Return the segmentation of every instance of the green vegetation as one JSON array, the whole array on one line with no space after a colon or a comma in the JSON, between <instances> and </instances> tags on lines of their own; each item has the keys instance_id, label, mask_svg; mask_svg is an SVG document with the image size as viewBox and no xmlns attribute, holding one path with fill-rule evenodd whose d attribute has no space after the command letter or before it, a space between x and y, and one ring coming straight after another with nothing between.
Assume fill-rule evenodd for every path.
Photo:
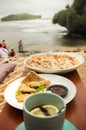
<instances>
[{"instance_id":1,"label":"green vegetation","mask_svg":"<svg viewBox=\"0 0 86 130\"><path fill-rule=\"evenodd\" d=\"M54 15L52 22L55 24L57 23L61 25L62 26L66 27L68 30L70 35L73 34L86 35L86 0L74 0L74 2L71 7L68 5L67 4L66 9L59 12Z\"/></svg>"},{"instance_id":2,"label":"green vegetation","mask_svg":"<svg viewBox=\"0 0 86 130\"><path fill-rule=\"evenodd\" d=\"M41 16L42 15L35 15L24 13L22 14L12 14L1 18L1 21L9 21L22 20L35 19L39 18L40 20Z\"/></svg>"}]
</instances>

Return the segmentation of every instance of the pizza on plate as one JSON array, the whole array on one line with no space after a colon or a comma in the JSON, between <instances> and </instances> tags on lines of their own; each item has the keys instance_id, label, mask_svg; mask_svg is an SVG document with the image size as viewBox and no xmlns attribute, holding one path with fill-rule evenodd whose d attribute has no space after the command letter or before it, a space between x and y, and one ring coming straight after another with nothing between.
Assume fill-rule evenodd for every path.
<instances>
[{"instance_id":1,"label":"pizza on plate","mask_svg":"<svg viewBox=\"0 0 86 130\"><path fill-rule=\"evenodd\" d=\"M73 67L74 67L80 64L78 60L74 57L69 55L61 54L43 54L39 55L33 55L32 57L27 60L27 64L32 67L34 68L43 69L47 69L50 70L48 69L55 70L67 69Z\"/></svg>"}]
</instances>

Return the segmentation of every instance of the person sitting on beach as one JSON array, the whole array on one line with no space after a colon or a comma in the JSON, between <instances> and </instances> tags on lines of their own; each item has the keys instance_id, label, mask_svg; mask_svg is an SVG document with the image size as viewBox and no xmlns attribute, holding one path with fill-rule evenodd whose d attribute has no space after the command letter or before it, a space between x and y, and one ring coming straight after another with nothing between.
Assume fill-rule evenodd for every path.
<instances>
[{"instance_id":1,"label":"person sitting on beach","mask_svg":"<svg viewBox=\"0 0 86 130\"><path fill-rule=\"evenodd\" d=\"M19 47L19 52L23 52L23 44L21 39L18 43Z\"/></svg>"},{"instance_id":2,"label":"person sitting on beach","mask_svg":"<svg viewBox=\"0 0 86 130\"><path fill-rule=\"evenodd\" d=\"M9 56L14 57L15 56L15 52L14 49L11 49L11 53L10 51Z\"/></svg>"},{"instance_id":3,"label":"person sitting on beach","mask_svg":"<svg viewBox=\"0 0 86 130\"><path fill-rule=\"evenodd\" d=\"M6 43L4 39L1 44L2 46L2 48L6 48Z\"/></svg>"},{"instance_id":4,"label":"person sitting on beach","mask_svg":"<svg viewBox=\"0 0 86 130\"><path fill-rule=\"evenodd\" d=\"M7 49L2 47L1 42L0 45L0 58L1 62L0 63L8 63L9 61L8 54L8 50Z\"/></svg>"}]
</instances>

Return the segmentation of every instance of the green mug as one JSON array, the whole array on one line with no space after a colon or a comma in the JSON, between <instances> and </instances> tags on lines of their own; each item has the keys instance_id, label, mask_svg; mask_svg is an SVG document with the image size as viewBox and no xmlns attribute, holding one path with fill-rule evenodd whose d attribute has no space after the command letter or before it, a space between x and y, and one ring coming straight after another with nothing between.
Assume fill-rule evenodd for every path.
<instances>
[{"instance_id":1,"label":"green mug","mask_svg":"<svg viewBox=\"0 0 86 130\"><path fill-rule=\"evenodd\" d=\"M42 93L37 93L33 94L25 99L23 106L23 110L24 122L26 130L62 130L63 128L65 118L66 106L66 105L63 99L59 96L55 94L48 92L40 92ZM31 111L32 109L37 107L38 106L44 105L42 104L45 104L53 106L58 109L59 107L59 112L53 115L47 116L42 117L31 113Z\"/></svg>"}]
</instances>

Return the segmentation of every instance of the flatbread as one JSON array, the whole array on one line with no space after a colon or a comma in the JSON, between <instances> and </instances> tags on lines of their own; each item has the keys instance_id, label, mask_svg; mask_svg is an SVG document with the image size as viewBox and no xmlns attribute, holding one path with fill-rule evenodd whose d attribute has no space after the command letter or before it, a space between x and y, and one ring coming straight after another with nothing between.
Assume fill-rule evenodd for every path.
<instances>
[{"instance_id":1,"label":"flatbread","mask_svg":"<svg viewBox=\"0 0 86 130\"><path fill-rule=\"evenodd\" d=\"M39 69L42 70L40 69L44 70L42 69L47 70L60 70L70 68L76 66L80 64L79 62L75 57L63 54L42 54L40 55L41 54L33 56L27 61L27 64L33 68Z\"/></svg>"},{"instance_id":2,"label":"flatbread","mask_svg":"<svg viewBox=\"0 0 86 130\"><path fill-rule=\"evenodd\" d=\"M44 88L48 87L50 84L50 80L47 80L38 75L36 72L32 71L30 71L21 82L16 93L16 98L18 102L23 102L25 98L33 93L40 92L44 91ZM42 88L40 89L39 90L38 92L37 89L39 88Z\"/></svg>"}]
</instances>

